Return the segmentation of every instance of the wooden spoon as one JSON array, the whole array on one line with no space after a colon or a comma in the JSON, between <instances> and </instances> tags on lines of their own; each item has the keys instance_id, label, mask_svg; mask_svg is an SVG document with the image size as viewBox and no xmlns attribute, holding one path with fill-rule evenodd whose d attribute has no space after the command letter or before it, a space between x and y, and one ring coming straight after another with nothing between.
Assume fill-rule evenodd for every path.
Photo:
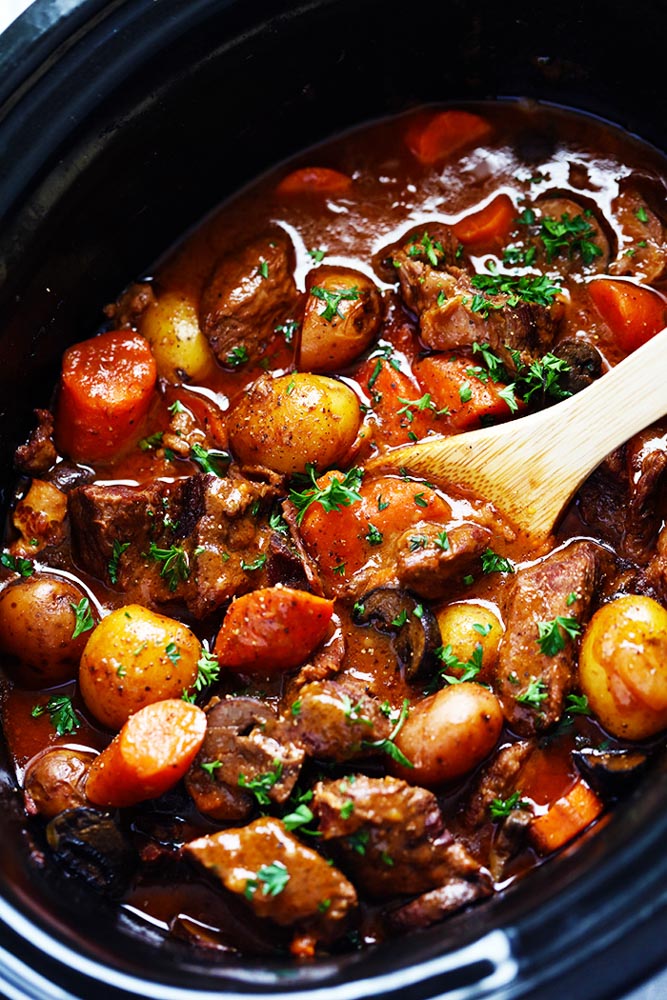
<instances>
[{"instance_id":1,"label":"wooden spoon","mask_svg":"<svg viewBox=\"0 0 667 1000\"><path fill-rule=\"evenodd\" d=\"M490 501L518 527L531 535L537 543L549 535L564 506L591 471L612 451L633 435L667 413L667 327L583 391L545 410L499 426L446 437L428 438L410 445L395 448L367 463L368 467L388 469L404 468L413 473L464 487Z\"/></svg>"}]
</instances>

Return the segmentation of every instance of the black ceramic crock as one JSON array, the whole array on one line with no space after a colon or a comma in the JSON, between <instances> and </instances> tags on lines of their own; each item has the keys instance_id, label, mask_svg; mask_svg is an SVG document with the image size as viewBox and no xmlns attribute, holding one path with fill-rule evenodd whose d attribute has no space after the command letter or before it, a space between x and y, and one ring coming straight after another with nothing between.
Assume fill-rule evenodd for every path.
<instances>
[{"instance_id":1,"label":"black ceramic crock","mask_svg":"<svg viewBox=\"0 0 667 1000\"><path fill-rule=\"evenodd\" d=\"M662 0L561 0L556 6L480 0L432 0L394 6L376 0L38 0L0 39L0 442L3 491L11 483L11 452L28 431L32 406L47 404L64 346L90 335L99 321L99 309L213 205L270 165L299 149L357 123L426 102L521 96L573 107L608 118L667 151L664 72L667 7ZM187 949L41 865L23 834L22 809L9 767L0 776L0 990L7 997L99 1000L135 996L174 1000L265 996L341 1000L378 996L390 998L573 997L597 1000L617 996L667 961L667 771L660 761L634 795L594 837L551 861L501 896L444 924L367 951L306 964L209 956Z\"/></svg>"}]
</instances>

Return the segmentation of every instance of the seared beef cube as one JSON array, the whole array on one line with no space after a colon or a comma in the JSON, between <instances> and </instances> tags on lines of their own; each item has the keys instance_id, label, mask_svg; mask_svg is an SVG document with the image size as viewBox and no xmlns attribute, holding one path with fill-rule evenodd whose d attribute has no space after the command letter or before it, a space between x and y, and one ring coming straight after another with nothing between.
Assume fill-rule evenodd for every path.
<instances>
[{"instance_id":1,"label":"seared beef cube","mask_svg":"<svg viewBox=\"0 0 667 1000\"><path fill-rule=\"evenodd\" d=\"M667 425L662 424L653 426L636 435L627 443L625 451L626 465L624 470L628 487L628 497L623 519L624 533L622 544L622 553L635 562L646 563L655 550L659 532L665 512L661 492L667 479L665 475L667 468Z\"/></svg>"},{"instance_id":2,"label":"seared beef cube","mask_svg":"<svg viewBox=\"0 0 667 1000\"><path fill-rule=\"evenodd\" d=\"M304 751L292 743L280 740L270 731L277 722L277 715L269 705L256 699L241 697L229 697L223 700L215 699L207 707L207 730L202 748L186 776L186 786L199 810L214 819L224 821L242 820L250 815L258 801L281 803L288 798L298 778L304 755ZM254 787L258 790L256 795L249 790Z\"/></svg>"},{"instance_id":3,"label":"seared beef cube","mask_svg":"<svg viewBox=\"0 0 667 1000\"><path fill-rule=\"evenodd\" d=\"M490 763L485 767L473 788L464 812L464 823L466 830L476 830L491 820L490 807L494 800L507 800L517 789L518 775L534 748L534 743L523 741L508 745L499 750Z\"/></svg>"},{"instance_id":4,"label":"seared beef cube","mask_svg":"<svg viewBox=\"0 0 667 1000\"><path fill-rule=\"evenodd\" d=\"M531 735L560 720L566 696L573 688L576 675L577 657L576 638L570 637L556 619L573 620L575 632L582 630L591 614L594 595L600 575L603 550L593 542L581 541L553 553L537 564L518 572L514 583L506 616L507 627L500 646L497 670L498 690L509 725L521 735ZM539 623L549 623L555 638L553 643L543 643L549 650L544 652L539 642Z\"/></svg>"},{"instance_id":5,"label":"seared beef cube","mask_svg":"<svg viewBox=\"0 0 667 1000\"><path fill-rule=\"evenodd\" d=\"M460 844L453 844L446 850L452 873L441 885L394 910L389 915L389 925L396 930L406 930L429 926L470 904L491 895L493 891L493 884L489 876Z\"/></svg>"},{"instance_id":6,"label":"seared beef cube","mask_svg":"<svg viewBox=\"0 0 667 1000\"><path fill-rule=\"evenodd\" d=\"M317 817L323 840L334 842L345 870L349 870L355 882L375 898L386 898L401 894L421 893L442 885L456 872L455 868L462 849L452 853L453 837L446 831L436 797L432 792L392 777L371 778L358 774L343 779L320 782L315 786L312 808ZM479 866L466 854L467 862L478 872Z\"/></svg>"},{"instance_id":7,"label":"seared beef cube","mask_svg":"<svg viewBox=\"0 0 667 1000\"><path fill-rule=\"evenodd\" d=\"M430 524L420 525L405 532L397 542L397 575L402 585L409 588L425 599L440 599L449 592L453 584L458 583L490 545L491 529L472 522L463 522L446 527L446 544L442 542L442 525Z\"/></svg>"},{"instance_id":8,"label":"seared beef cube","mask_svg":"<svg viewBox=\"0 0 667 1000\"><path fill-rule=\"evenodd\" d=\"M53 466L57 458L57 452L52 439L54 428L54 418L50 411L45 409L35 409L33 412L38 425L33 429L27 443L18 447L15 454L15 464L18 471L26 475L35 476L41 476Z\"/></svg>"},{"instance_id":9,"label":"seared beef cube","mask_svg":"<svg viewBox=\"0 0 667 1000\"><path fill-rule=\"evenodd\" d=\"M667 231L662 221L650 207L640 192L630 187L622 191L612 204L612 208L620 224L623 240L618 249L618 255L609 268L609 273L615 275L627 275L637 277L650 284L663 277L667 268Z\"/></svg>"},{"instance_id":10,"label":"seared beef cube","mask_svg":"<svg viewBox=\"0 0 667 1000\"><path fill-rule=\"evenodd\" d=\"M116 302L105 306L104 311L105 315L114 322L116 327L132 327L136 329L143 314L148 308L156 303L156 299L151 284L145 283L134 283L125 290Z\"/></svg>"},{"instance_id":11,"label":"seared beef cube","mask_svg":"<svg viewBox=\"0 0 667 1000\"><path fill-rule=\"evenodd\" d=\"M238 249L234 249L219 260L202 291L199 313L201 327L219 361L223 364L233 363L233 350L243 348L250 358L255 358L273 335L275 326L295 310L298 302L298 294L294 280L294 252L291 242L282 230L276 229Z\"/></svg>"},{"instance_id":12,"label":"seared beef cube","mask_svg":"<svg viewBox=\"0 0 667 1000\"><path fill-rule=\"evenodd\" d=\"M344 875L313 850L305 846L286 830L281 821L268 817L263 817L240 829L229 829L189 842L184 851L209 870L227 890L246 900L257 916L269 919L281 926L293 928L296 935L306 935L315 941L330 942L341 936L347 929L357 904L356 890Z\"/></svg>"},{"instance_id":13,"label":"seared beef cube","mask_svg":"<svg viewBox=\"0 0 667 1000\"><path fill-rule=\"evenodd\" d=\"M275 492L273 488L237 477L220 478L202 474L170 482L155 481L140 487L87 485L71 490L68 499L74 554L79 566L147 607L155 608L176 600L184 602L194 617L203 618L226 601L261 584L263 559L270 535L268 524L253 513L257 503Z\"/></svg>"},{"instance_id":14,"label":"seared beef cube","mask_svg":"<svg viewBox=\"0 0 667 1000\"><path fill-rule=\"evenodd\" d=\"M285 729L290 739L303 747L309 756L324 760L342 762L379 753L370 744L387 739L391 730L391 724L375 698L367 693L365 685L353 678L340 676L332 680L313 681L298 689L291 686L285 712Z\"/></svg>"}]
</instances>

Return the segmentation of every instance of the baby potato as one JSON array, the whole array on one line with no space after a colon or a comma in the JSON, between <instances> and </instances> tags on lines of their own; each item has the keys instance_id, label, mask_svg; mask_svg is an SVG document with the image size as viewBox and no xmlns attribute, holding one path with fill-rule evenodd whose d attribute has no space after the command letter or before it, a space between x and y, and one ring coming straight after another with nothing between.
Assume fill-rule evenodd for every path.
<instances>
[{"instance_id":1,"label":"baby potato","mask_svg":"<svg viewBox=\"0 0 667 1000\"><path fill-rule=\"evenodd\" d=\"M452 654L463 663L475 663L478 656L477 648L481 646L481 659L482 669L477 676L478 680L488 681L492 678L501 639L504 631L504 627L498 615L487 606L476 602L464 602L447 605L436 612L444 647L451 646ZM451 671L457 677L463 672L453 667Z\"/></svg>"},{"instance_id":2,"label":"baby potato","mask_svg":"<svg viewBox=\"0 0 667 1000\"><path fill-rule=\"evenodd\" d=\"M604 727L613 735L632 740L649 738L667 727L667 610L654 600L644 596L623 596L601 607L592 618L582 640L579 665L580 683L592 710Z\"/></svg>"},{"instance_id":3,"label":"baby potato","mask_svg":"<svg viewBox=\"0 0 667 1000\"><path fill-rule=\"evenodd\" d=\"M301 472L309 461L322 468L343 462L356 438L361 422L361 414L357 397L345 384L331 378L303 373L296 373L275 378L265 374L257 379L231 411L228 424L230 445L242 463L249 465L260 464L282 473Z\"/></svg>"},{"instance_id":4,"label":"baby potato","mask_svg":"<svg viewBox=\"0 0 667 1000\"><path fill-rule=\"evenodd\" d=\"M89 710L100 722L112 729L120 729L131 715L146 705L163 700L180 698L184 690L192 686L198 674L198 661L202 651L201 643L186 626L172 619L155 613L139 605L129 605L114 611L101 621L88 640L81 659L79 682L82 697Z\"/></svg>"},{"instance_id":5,"label":"baby potato","mask_svg":"<svg viewBox=\"0 0 667 1000\"><path fill-rule=\"evenodd\" d=\"M414 766L409 769L400 765L395 765L396 774L414 784L434 787L457 778L474 769L492 750L498 741L503 725L503 713L497 698L490 690L478 684L465 682L446 687L415 705L395 739L396 745Z\"/></svg>"},{"instance_id":6,"label":"baby potato","mask_svg":"<svg viewBox=\"0 0 667 1000\"><path fill-rule=\"evenodd\" d=\"M14 674L20 686L33 689L53 686L74 678L89 635L88 630L72 638L78 623L74 608L86 597L79 588L69 581L59 577L37 574L11 584L0 594L0 651L5 654L7 665ZM93 617L96 613L91 606L90 612Z\"/></svg>"},{"instance_id":7,"label":"baby potato","mask_svg":"<svg viewBox=\"0 0 667 1000\"><path fill-rule=\"evenodd\" d=\"M353 362L373 341L377 335L382 321L382 298L375 284L362 272L321 267L312 273L312 280L302 325L298 365L301 370L313 372L330 372L340 370Z\"/></svg>"},{"instance_id":8,"label":"baby potato","mask_svg":"<svg viewBox=\"0 0 667 1000\"><path fill-rule=\"evenodd\" d=\"M196 305L186 294L170 291L163 294L144 311L141 321L140 332L150 344L159 375L172 383L201 380L214 367L214 360L207 340L200 329Z\"/></svg>"}]
</instances>

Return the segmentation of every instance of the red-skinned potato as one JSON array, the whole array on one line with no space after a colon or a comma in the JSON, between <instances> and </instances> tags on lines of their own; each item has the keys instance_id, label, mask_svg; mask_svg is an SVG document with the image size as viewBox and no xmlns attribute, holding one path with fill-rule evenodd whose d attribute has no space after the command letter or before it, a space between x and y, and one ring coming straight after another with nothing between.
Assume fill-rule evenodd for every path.
<instances>
[{"instance_id":1,"label":"red-skinned potato","mask_svg":"<svg viewBox=\"0 0 667 1000\"><path fill-rule=\"evenodd\" d=\"M74 638L78 619L73 608L85 599L85 594L74 584L62 578L40 574L10 584L0 595L0 648L19 685L28 688L50 687L74 678L90 632L86 630ZM94 622L96 613L91 605L90 610Z\"/></svg>"},{"instance_id":2,"label":"red-skinned potato","mask_svg":"<svg viewBox=\"0 0 667 1000\"><path fill-rule=\"evenodd\" d=\"M139 605L129 605L116 610L102 620L88 640L81 659L79 682L81 693L87 707L100 722L117 731L131 715L146 705L166 699L177 698L195 682L198 672L198 661L202 651L201 643L186 626L172 619L155 613Z\"/></svg>"},{"instance_id":3,"label":"red-skinned potato","mask_svg":"<svg viewBox=\"0 0 667 1000\"><path fill-rule=\"evenodd\" d=\"M589 623L582 641L579 664L580 683L593 712L605 728L615 736L632 740L646 739L667 728L667 610L651 598L643 596L625 596L616 599L598 610Z\"/></svg>"},{"instance_id":4,"label":"red-skinned potato","mask_svg":"<svg viewBox=\"0 0 667 1000\"><path fill-rule=\"evenodd\" d=\"M381 295L373 282L362 272L321 267L310 274L309 289L301 332L298 366L301 370L318 373L333 372L349 366L375 340L381 325L383 313Z\"/></svg>"},{"instance_id":5,"label":"red-skinned potato","mask_svg":"<svg viewBox=\"0 0 667 1000\"><path fill-rule=\"evenodd\" d=\"M258 589L240 597L231 604L216 640L214 651L221 665L246 673L273 674L299 666L322 641L327 634L333 609L333 602L306 592L282 586Z\"/></svg>"},{"instance_id":6,"label":"red-skinned potato","mask_svg":"<svg viewBox=\"0 0 667 1000\"><path fill-rule=\"evenodd\" d=\"M486 758L496 745L503 726L503 714L498 700L492 692L478 684L466 682L449 686L428 697L411 708L409 715L394 742L414 767L410 768L397 764L393 766L399 776L414 784L435 787L458 778L471 771Z\"/></svg>"}]
</instances>

